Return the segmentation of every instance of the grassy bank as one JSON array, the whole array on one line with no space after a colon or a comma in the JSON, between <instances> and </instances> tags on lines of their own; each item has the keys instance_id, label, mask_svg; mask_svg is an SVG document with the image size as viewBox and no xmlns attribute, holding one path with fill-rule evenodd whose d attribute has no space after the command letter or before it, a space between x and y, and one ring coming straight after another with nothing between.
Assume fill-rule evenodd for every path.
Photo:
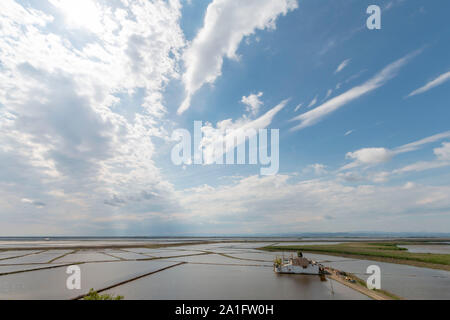
<instances>
[{"instance_id":1,"label":"grassy bank","mask_svg":"<svg viewBox=\"0 0 450 320\"><path fill-rule=\"evenodd\" d=\"M450 271L450 254L412 253L405 249L397 246L405 243L387 242L361 242L359 243L346 243L330 245L311 245L279 246L267 246L260 249L270 251L300 251L331 255L340 256L386 262L411 265L415 266L446 270Z\"/></svg>"}]
</instances>

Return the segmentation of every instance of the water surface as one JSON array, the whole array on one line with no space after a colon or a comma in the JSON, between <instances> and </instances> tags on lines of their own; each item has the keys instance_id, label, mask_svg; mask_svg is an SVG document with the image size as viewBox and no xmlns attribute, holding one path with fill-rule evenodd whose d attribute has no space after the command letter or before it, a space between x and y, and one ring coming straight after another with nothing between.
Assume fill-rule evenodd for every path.
<instances>
[{"instance_id":1,"label":"water surface","mask_svg":"<svg viewBox=\"0 0 450 320\"><path fill-rule=\"evenodd\" d=\"M333 282L333 295L330 281L321 282L318 276L278 275L273 272L272 268L241 266L226 266L185 264L168 270L110 290L107 293L124 295L126 299L182 299L195 300L199 299L254 300L274 299L279 300L295 300L302 299L306 300L319 299L329 300L336 299L369 299L369 298L339 283Z\"/></svg>"},{"instance_id":2,"label":"water surface","mask_svg":"<svg viewBox=\"0 0 450 320\"><path fill-rule=\"evenodd\" d=\"M435 244L437 245L402 245L398 247L409 249L408 250L409 252L416 253L425 253L446 254L450 254L450 245L441 245Z\"/></svg>"}]
</instances>

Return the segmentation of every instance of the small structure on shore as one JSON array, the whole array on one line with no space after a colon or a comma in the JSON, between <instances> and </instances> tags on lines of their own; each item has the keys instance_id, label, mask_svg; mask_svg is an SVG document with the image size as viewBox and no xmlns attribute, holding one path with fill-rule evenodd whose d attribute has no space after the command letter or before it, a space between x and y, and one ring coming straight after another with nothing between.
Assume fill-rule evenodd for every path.
<instances>
[{"instance_id":1,"label":"small structure on shore","mask_svg":"<svg viewBox=\"0 0 450 320\"><path fill-rule=\"evenodd\" d=\"M319 264L304 257L302 253L298 251L297 257L294 258L292 254L286 262L284 258L276 258L274 262L274 272L280 274L292 274L315 275L319 275L323 274L323 267Z\"/></svg>"}]
</instances>

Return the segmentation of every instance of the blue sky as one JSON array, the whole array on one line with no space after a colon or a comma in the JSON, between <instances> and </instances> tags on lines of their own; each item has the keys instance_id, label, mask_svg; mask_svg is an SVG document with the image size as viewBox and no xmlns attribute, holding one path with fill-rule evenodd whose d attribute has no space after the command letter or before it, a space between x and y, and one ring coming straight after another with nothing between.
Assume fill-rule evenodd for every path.
<instances>
[{"instance_id":1,"label":"blue sky","mask_svg":"<svg viewBox=\"0 0 450 320\"><path fill-rule=\"evenodd\" d=\"M450 27L446 22L450 5L445 1L393 0L378 1L344 0L250 0L244 3L230 0L196 1L125 1L81 0L75 5L71 0L25 1L2 0L0 7L0 173L0 235L160 235L372 231L401 232L450 232L450 112L449 108L450 78ZM184 128L192 132L195 120L202 120L209 132L204 138L212 140L223 130L245 127L280 129L280 170L276 176L260 176L260 166L244 165L174 166L169 155L176 142L170 137L175 129ZM366 8L374 3L382 9L382 30L368 30ZM288 98L288 103L272 117L266 114Z\"/></svg>"}]
</instances>

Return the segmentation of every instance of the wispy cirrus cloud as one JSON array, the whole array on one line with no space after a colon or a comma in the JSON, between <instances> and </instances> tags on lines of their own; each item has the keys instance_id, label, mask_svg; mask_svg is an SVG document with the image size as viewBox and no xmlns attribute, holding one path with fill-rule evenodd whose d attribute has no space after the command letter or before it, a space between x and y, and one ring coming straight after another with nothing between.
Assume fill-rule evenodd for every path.
<instances>
[{"instance_id":1,"label":"wispy cirrus cloud","mask_svg":"<svg viewBox=\"0 0 450 320\"><path fill-rule=\"evenodd\" d=\"M180 115L190 107L192 96L206 83L212 84L221 75L224 58L238 60L237 50L244 37L251 35L257 30L276 29L275 21L279 15L285 15L290 11L297 9L298 5L297 0L248 0L244 1L224 0L214 0L208 7L202 28L198 33L190 46L184 54L184 61L186 69L183 78L186 96L178 111Z\"/></svg>"},{"instance_id":2,"label":"wispy cirrus cloud","mask_svg":"<svg viewBox=\"0 0 450 320\"><path fill-rule=\"evenodd\" d=\"M436 157L433 161L421 161L414 163L393 171L394 174L401 174L409 172L417 172L446 167L450 165L450 142L444 142L441 147L433 149L433 151Z\"/></svg>"},{"instance_id":3,"label":"wispy cirrus cloud","mask_svg":"<svg viewBox=\"0 0 450 320\"><path fill-rule=\"evenodd\" d=\"M326 94L322 101L324 101L328 99L332 94L333 93L333 89L329 89Z\"/></svg>"},{"instance_id":4,"label":"wispy cirrus cloud","mask_svg":"<svg viewBox=\"0 0 450 320\"><path fill-rule=\"evenodd\" d=\"M298 104L295 108L294 111L295 112L296 112L303 107L303 103Z\"/></svg>"},{"instance_id":5,"label":"wispy cirrus cloud","mask_svg":"<svg viewBox=\"0 0 450 320\"><path fill-rule=\"evenodd\" d=\"M345 60L339 65L335 71L335 74L339 73L347 67L351 61L351 59L347 59Z\"/></svg>"},{"instance_id":6,"label":"wispy cirrus cloud","mask_svg":"<svg viewBox=\"0 0 450 320\"><path fill-rule=\"evenodd\" d=\"M420 49L392 63L387 66L372 78L363 84L355 87L340 95L335 97L321 105L310 111L291 119L291 121L300 121L300 124L292 128L291 131L297 131L313 125L321 121L325 117L351 102L377 89L385 84L397 75L398 71L420 52Z\"/></svg>"},{"instance_id":7,"label":"wispy cirrus cloud","mask_svg":"<svg viewBox=\"0 0 450 320\"><path fill-rule=\"evenodd\" d=\"M275 116L286 106L290 99L286 99L281 102L263 115L255 119L248 118L246 115L235 121L231 119L224 120L220 122L214 127L212 124L208 123L202 129L204 137L201 142L201 147L204 148L205 160L206 164L211 164L236 147L235 142L235 137L245 137L249 139L253 137L257 134L259 129L267 128L272 122ZM224 143L226 144L226 148L222 148Z\"/></svg>"},{"instance_id":8,"label":"wispy cirrus cloud","mask_svg":"<svg viewBox=\"0 0 450 320\"><path fill-rule=\"evenodd\" d=\"M450 71L439 76L426 84L422 87L410 93L407 97L412 97L426 92L440 85L441 85L450 80Z\"/></svg>"},{"instance_id":9,"label":"wispy cirrus cloud","mask_svg":"<svg viewBox=\"0 0 450 320\"><path fill-rule=\"evenodd\" d=\"M423 139L401 146L394 149L394 152L397 154L414 151L427 144L433 143L448 138L450 138L450 131L446 131Z\"/></svg>"},{"instance_id":10,"label":"wispy cirrus cloud","mask_svg":"<svg viewBox=\"0 0 450 320\"><path fill-rule=\"evenodd\" d=\"M317 94L309 104L307 107L308 108L312 108L318 101L318 97Z\"/></svg>"},{"instance_id":11,"label":"wispy cirrus cloud","mask_svg":"<svg viewBox=\"0 0 450 320\"><path fill-rule=\"evenodd\" d=\"M340 170L346 170L361 166L371 166L376 165L390 161L394 157L401 154L415 151L428 144L434 143L450 137L450 131L445 131L447 132L440 133L393 149L381 148L365 148L352 152L347 153L346 158L354 161L342 167ZM441 151L437 151L441 156L441 158L445 158L446 154L444 149Z\"/></svg>"},{"instance_id":12,"label":"wispy cirrus cloud","mask_svg":"<svg viewBox=\"0 0 450 320\"><path fill-rule=\"evenodd\" d=\"M354 130L350 130L348 131L343 135L348 136L354 133L356 131Z\"/></svg>"}]
</instances>

